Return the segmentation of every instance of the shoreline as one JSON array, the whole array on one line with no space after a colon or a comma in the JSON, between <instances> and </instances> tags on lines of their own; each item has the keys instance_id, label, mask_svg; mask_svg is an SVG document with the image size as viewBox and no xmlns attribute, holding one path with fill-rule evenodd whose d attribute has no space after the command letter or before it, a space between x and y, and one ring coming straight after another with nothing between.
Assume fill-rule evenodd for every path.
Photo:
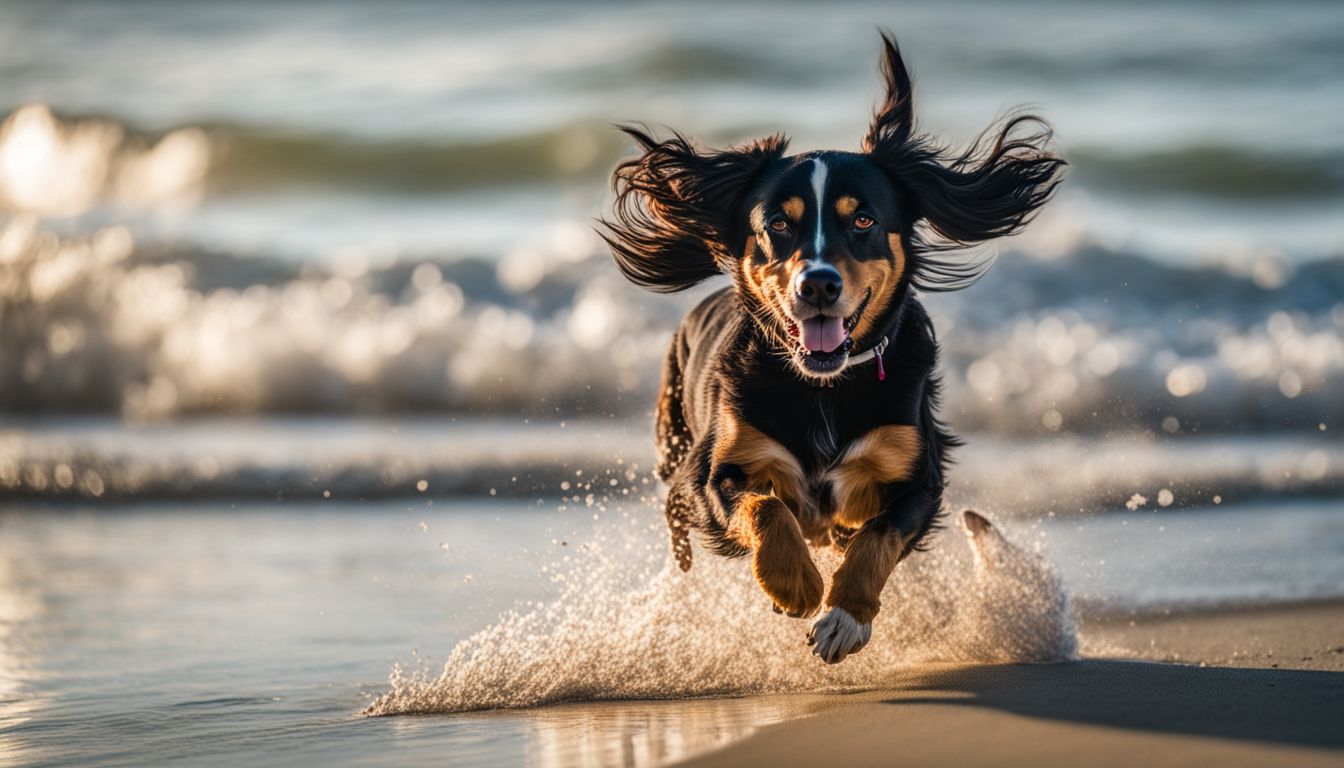
<instances>
[{"instance_id":1,"label":"shoreline","mask_svg":"<svg viewBox=\"0 0 1344 768\"><path fill-rule=\"evenodd\" d=\"M726 746L691 757L682 764L694 766L783 765L1008 765L1341 765L1344 754L1344 600L1244 608L1212 609L1136 617L1082 618L1080 659L1049 664L933 665L903 671L882 689L836 696L819 705L816 697L799 697L798 718L767 726Z\"/></svg>"}]
</instances>

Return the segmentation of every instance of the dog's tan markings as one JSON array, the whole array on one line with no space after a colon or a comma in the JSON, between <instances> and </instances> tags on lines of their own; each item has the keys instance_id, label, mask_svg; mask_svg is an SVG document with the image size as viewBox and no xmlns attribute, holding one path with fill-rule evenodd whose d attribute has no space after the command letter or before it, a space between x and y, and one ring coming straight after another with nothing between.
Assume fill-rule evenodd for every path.
<instances>
[{"instance_id":1,"label":"dog's tan markings","mask_svg":"<svg viewBox=\"0 0 1344 768\"><path fill-rule=\"evenodd\" d=\"M880 512L880 493L882 485L907 480L913 476L915 467L921 453L921 442L917 427L906 425L887 425L871 430L849 446L838 464L827 472L826 478L830 481L835 505L835 522L850 528L858 528Z\"/></svg>"},{"instance_id":2,"label":"dog's tan markings","mask_svg":"<svg viewBox=\"0 0 1344 768\"><path fill-rule=\"evenodd\" d=\"M835 208L841 219L847 222L854 214L858 207L859 202L856 198L846 195L842 195L836 201Z\"/></svg>"},{"instance_id":3,"label":"dog's tan markings","mask_svg":"<svg viewBox=\"0 0 1344 768\"><path fill-rule=\"evenodd\" d=\"M772 252L768 239L763 241L759 240L754 234L747 237L742 253L742 262L744 266L753 263L756 259L758 252L762 254L769 260L772 256Z\"/></svg>"},{"instance_id":4,"label":"dog's tan markings","mask_svg":"<svg viewBox=\"0 0 1344 768\"><path fill-rule=\"evenodd\" d=\"M757 249L767 250L768 256L768 246L760 245L755 236L751 236L747 239L742 258L739 264L744 284L747 290L759 299L761 295L759 280L755 269Z\"/></svg>"},{"instance_id":5,"label":"dog's tan markings","mask_svg":"<svg viewBox=\"0 0 1344 768\"><path fill-rule=\"evenodd\" d=\"M893 287L900 282L905 270L906 262L906 258L901 241L900 233L888 234L888 240L889 248L892 254L894 265L890 281Z\"/></svg>"},{"instance_id":6,"label":"dog's tan markings","mask_svg":"<svg viewBox=\"0 0 1344 768\"><path fill-rule=\"evenodd\" d=\"M760 242L754 235L748 237L740 265L745 288L759 301L764 302L765 298L764 287L762 283L769 265L773 262L769 248L768 240ZM755 257L758 248L766 253L765 267L758 264Z\"/></svg>"},{"instance_id":7,"label":"dog's tan markings","mask_svg":"<svg viewBox=\"0 0 1344 768\"><path fill-rule=\"evenodd\" d=\"M860 530L848 544L843 562L833 575L832 585L826 601L827 606L843 608L860 624L870 623L880 610L880 594L892 572L904 552L906 545L897 532L869 529Z\"/></svg>"},{"instance_id":8,"label":"dog's tan markings","mask_svg":"<svg viewBox=\"0 0 1344 768\"><path fill-rule=\"evenodd\" d=\"M896 283L890 263L876 260L868 262L856 262L852 264L852 269L857 281L856 286L860 286L857 296L871 296L867 306L852 332L854 338L867 340L867 336L872 330L877 319L883 317L893 296ZM845 279L848 286L850 278L846 274Z\"/></svg>"},{"instance_id":9,"label":"dog's tan markings","mask_svg":"<svg viewBox=\"0 0 1344 768\"><path fill-rule=\"evenodd\" d=\"M807 617L815 614L820 606L824 590L824 582L812 559L796 518L789 508L776 496L745 492L741 497L734 515L732 536L753 551L753 573L761 587L781 611L795 617Z\"/></svg>"},{"instance_id":10,"label":"dog's tan markings","mask_svg":"<svg viewBox=\"0 0 1344 768\"><path fill-rule=\"evenodd\" d=\"M714 465L729 464L739 466L747 477L746 490L778 497L797 515L815 516L815 504L807 490L806 475L796 458L782 445L739 418L730 406L725 405L720 408L713 457Z\"/></svg>"},{"instance_id":11,"label":"dog's tan markings","mask_svg":"<svg viewBox=\"0 0 1344 768\"><path fill-rule=\"evenodd\" d=\"M806 477L797 459L782 445L738 417L730 406L720 407L713 457L714 465L731 464L740 467L746 476L746 491L739 498L729 532L734 540L753 551L753 571L762 588L782 611L797 616L813 615L819 607L824 585L807 548L798 519L799 514L815 516L815 504L807 490Z\"/></svg>"},{"instance_id":12,"label":"dog's tan markings","mask_svg":"<svg viewBox=\"0 0 1344 768\"><path fill-rule=\"evenodd\" d=\"M892 259L876 259L868 261L859 261L848 258L837 260L835 265L840 272L846 288L845 293L853 298L854 306L845 308L846 313L857 311L859 302L866 296L872 296L851 335L857 340L869 343L868 335L873 329L876 319L883 317L895 295L896 289L905 270L906 260L898 233L887 236Z\"/></svg>"},{"instance_id":13,"label":"dog's tan markings","mask_svg":"<svg viewBox=\"0 0 1344 768\"><path fill-rule=\"evenodd\" d=\"M788 304L784 298L788 293L784 288L790 284L789 278L792 265L798 261L798 254L788 260L777 259L772 251L769 239L760 239L751 235L747 240L739 266L741 271L743 288L762 306L766 307L781 321L788 320L783 308ZM758 249L766 257L758 260L753 257Z\"/></svg>"},{"instance_id":14,"label":"dog's tan markings","mask_svg":"<svg viewBox=\"0 0 1344 768\"><path fill-rule=\"evenodd\" d=\"M805 210L805 205L803 199L797 196L792 196L781 203L780 207L784 214L795 223L801 221Z\"/></svg>"}]
</instances>

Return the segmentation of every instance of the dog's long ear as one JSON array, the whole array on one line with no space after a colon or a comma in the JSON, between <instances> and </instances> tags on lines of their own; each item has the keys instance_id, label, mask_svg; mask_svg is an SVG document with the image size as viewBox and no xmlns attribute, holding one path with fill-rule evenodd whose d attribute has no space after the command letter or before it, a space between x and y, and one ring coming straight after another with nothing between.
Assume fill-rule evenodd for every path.
<instances>
[{"instance_id":1,"label":"dog's long ear","mask_svg":"<svg viewBox=\"0 0 1344 768\"><path fill-rule=\"evenodd\" d=\"M618 166L612 178L616 196L612 220L601 221L607 231L599 233L610 246L620 271L632 282L654 291L668 293L684 290L726 269L731 261L731 221L751 184L769 162L782 156L788 140L778 135L721 151L698 151L680 134L660 143L642 129L626 126L621 129L635 140L644 154Z\"/></svg>"},{"instance_id":2,"label":"dog's long ear","mask_svg":"<svg viewBox=\"0 0 1344 768\"><path fill-rule=\"evenodd\" d=\"M911 135L914 127L912 83L900 53L898 44L890 31L883 30L881 34L884 48L881 68L886 90L884 101L875 113L867 135L863 143L863 151L870 153L881 146L906 144Z\"/></svg>"},{"instance_id":3,"label":"dog's long ear","mask_svg":"<svg viewBox=\"0 0 1344 768\"><path fill-rule=\"evenodd\" d=\"M1064 161L1051 153L1052 132L1048 124L1031 114L1010 114L987 129L966 151L956 154L915 133L911 81L892 35L884 33L883 73L888 90L884 102L877 112L862 148L894 182L907 200L908 225L923 224L928 237L913 232L914 284L925 290L955 290L973 283L990 267L993 259L966 253L965 247L1019 232L1059 186Z\"/></svg>"}]
</instances>

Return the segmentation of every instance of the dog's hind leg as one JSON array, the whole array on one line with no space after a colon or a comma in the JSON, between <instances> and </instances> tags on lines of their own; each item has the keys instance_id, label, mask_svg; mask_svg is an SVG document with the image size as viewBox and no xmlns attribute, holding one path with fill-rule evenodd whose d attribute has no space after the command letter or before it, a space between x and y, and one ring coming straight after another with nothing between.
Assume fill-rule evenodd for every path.
<instances>
[{"instance_id":1,"label":"dog's hind leg","mask_svg":"<svg viewBox=\"0 0 1344 768\"><path fill-rule=\"evenodd\" d=\"M689 533L694 515L694 503L684 484L674 482L669 489L665 505L665 513L668 525L672 552L681 570L689 571L692 565L692 552Z\"/></svg>"},{"instance_id":2,"label":"dog's hind leg","mask_svg":"<svg viewBox=\"0 0 1344 768\"><path fill-rule=\"evenodd\" d=\"M656 470L658 477L670 485L665 505L665 510L673 553L681 570L688 571L693 563L689 535L694 514L693 498L685 490L685 484L677 481L676 476L691 447L692 438L684 417L682 398L684 384L678 352L683 343L681 332L677 332L669 345L665 358L655 417L655 433L658 456Z\"/></svg>"},{"instance_id":3,"label":"dog's hind leg","mask_svg":"<svg viewBox=\"0 0 1344 768\"><path fill-rule=\"evenodd\" d=\"M656 474L665 482L670 483L692 446L692 438L683 411L683 378L678 351L685 344L679 330L669 344L662 369L659 396L655 411L655 438L657 450Z\"/></svg>"}]
</instances>

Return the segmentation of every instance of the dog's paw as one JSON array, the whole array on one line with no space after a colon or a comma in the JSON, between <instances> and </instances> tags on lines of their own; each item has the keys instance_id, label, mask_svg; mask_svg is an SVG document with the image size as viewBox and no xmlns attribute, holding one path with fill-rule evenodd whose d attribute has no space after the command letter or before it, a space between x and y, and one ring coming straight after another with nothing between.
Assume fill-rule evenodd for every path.
<instances>
[{"instance_id":1,"label":"dog's paw","mask_svg":"<svg viewBox=\"0 0 1344 768\"><path fill-rule=\"evenodd\" d=\"M758 551L753 566L755 575L762 588L773 601L775 611L796 618L806 618L815 615L820 608L824 592L824 581L804 549L802 559L772 559L761 557Z\"/></svg>"},{"instance_id":2,"label":"dog's paw","mask_svg":"<svg viewBox=\"0 0 1344 768\"><path fill-rule=\"evenodd\" d=\"M808 644L813 646L813 653L829 664L836 664L851 654L856 653L868 643L871 637L872 627L871 623L859 624L855 618L842 608L835 607L814 623L808 635Z\"/></svg>"}]
</instances>

